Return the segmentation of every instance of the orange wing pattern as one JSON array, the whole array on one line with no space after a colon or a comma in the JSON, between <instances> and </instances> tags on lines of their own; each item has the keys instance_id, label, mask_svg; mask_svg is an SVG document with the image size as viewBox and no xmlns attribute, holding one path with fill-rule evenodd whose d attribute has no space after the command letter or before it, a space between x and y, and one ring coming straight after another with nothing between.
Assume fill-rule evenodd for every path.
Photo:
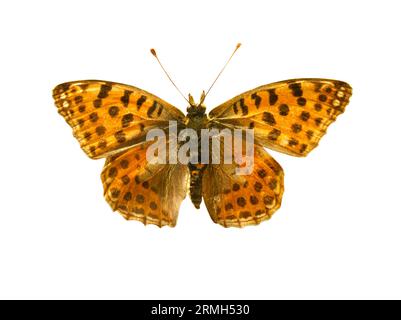
<instances>
[{"instance_id":1,"label":"orange wing pattern","mask_svg":"<svg viewBox=\"0 0 401 320\"><path fill-rule=\"evenodd\" d=\"M256 225L265 220L269 219L276 210L280 207L282 197L284 190L284 174L282 169L278 163L260 146L255 146L253 172L249 175L237 175L235 172L236 164L228 164L208 165L205 169L202 182L203 188L202 192L206 206L213 221L225 227L241 227L249 225Z\"/></svg>"},{"instance_id":2,"label":"orange wing pattern","mask_svg":"<svg viewBox=\"0 0 401 320\"><path fill-rule=\"evenodd\" d=\"M109 157L106 162L101 175L104 188L104 195L106 200L114 210L118 211L128 220L137 220L147 224L154 224L160 227L167 225L173 227L176 225L177 218L180 206L187 193L189 174L187 166L178 164L174 165L166 164L150 164L146 159L146 150L150 143L149 142L134 147L125 152Z\"/></svg>"},{"instance_id":3,"label":"orange wing pattern","mask_svg":"<svg viewBox=\"0 0 401 320\"><path fill-rule=\"evenodd\" d=\"M86 80L65 83L57 86L53 91L53 96L59 112L73 129L73 133L88 156L95 159L108 156L126 149L145 140L147 131L153 128L168 128L168 120L175 120L182 124L185 115L176 108L159 98L143 90L128 85L97 80Z\"/></svg>"},{"instance_id":4,"label":"orange wing pattern","mask_svg":"<svg viewBox=\"0 0 401 320\"><path fill-rule=\"evenodd\" d=\"M295 79L265 85L246 92L226 102L211 111L209 115L214 126L218 127L241 128L255 128L255 142L268 148L295 156L305 156L318 145L319 140L326 132L327 128L345 108L352 93L352 89L347 83L335 80L323 79Z\"/></svg>"}]
</instances>

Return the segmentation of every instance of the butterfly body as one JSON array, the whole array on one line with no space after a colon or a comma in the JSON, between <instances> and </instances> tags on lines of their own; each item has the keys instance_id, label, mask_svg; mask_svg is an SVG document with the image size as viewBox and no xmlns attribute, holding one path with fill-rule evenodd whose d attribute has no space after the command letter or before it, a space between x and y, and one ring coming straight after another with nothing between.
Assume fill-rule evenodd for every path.
<instances>
[{"instance_id":1,"label":"butterfly body","mask_svg":"<svg viewBox=\"0 0 401 320\"><path fill-rule=\"evenodd\" d=\"M52 93L59 112L73 129L73 133L88 156L94 159L107 158L101 175L106 201L125 218L159 226L175 226L180 205L188 193L197 209L203 199L213 221L225 227L240 227L257 224L270 218L280 206L284 189L284 174L280 165L265 151L264 147L294 156L305 156L316 147L329 126L344 110L352 93L351 87L345 82L330 79L307 78L282 81L265 85L246 92L220 105L206 115L202 95L200 104L195 104L191 97L187 115L165 101L144 90L124 84L99 80L86 80L69 82L56 86ZM146 138L153 128L168 133L171 120L177 122L178 134L184 129L193 129L201 138L201 129L253 129L255 139L253 171L247 175L236 175L237 163L201 163L202 147L199 139L197 160L186 164L179 163L155 164L148 162L147 152L153 143ZM163 150L170 157L169 141Z\"/></svg>"},{"instance_id":2,"label":"butterfly body","mask_svg":"<svg viewBox=\"0 0 401 320\"><path fill-rule=\"evenodd\" d=\"M186 121L185 122L187 128L192 129L197 133L198 141L197 145L198 147L198 156L195 163L188 163L188 166L190 174L190 181L189 194L192 202L198 210L202 201L202 182L203 172L205 168L205 164L202 164L201 157L202 152L201 145L201 130L206 129L209 123L209 120L205 112L206 108L200 103L196 105L193 98L190 94L189 97L190 105L187 109Z\"/></svg>"}]
</instances>

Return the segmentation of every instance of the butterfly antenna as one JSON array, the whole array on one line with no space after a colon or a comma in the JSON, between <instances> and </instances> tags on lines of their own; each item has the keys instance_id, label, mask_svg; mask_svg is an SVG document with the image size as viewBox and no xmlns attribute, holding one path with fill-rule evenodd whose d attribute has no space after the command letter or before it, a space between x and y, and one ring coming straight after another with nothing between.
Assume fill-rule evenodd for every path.
<instances>
[{"instance_id":1,"label":"butterfly antenna","mask_svg":"<svg viewBox=\"0 0 401 320\"><path fill-rule=\"evenodd\" d=\"M159 64L162 69L170 81L180 94L186 101L190 104L189 100L188 100L178 87L176 85L167 72L161 63L159 59L155 50L156 49L152 49L154 48L150 49L151 54L155 57Z\"/></svg>"},{"instance_id":2,"label":"butterfly antenna","mask_svg":"<svg viewBox=\"0 0 401 320\"><path fill-rule=\"evenodd\" d=\"M232 58L238 49L240 48L241 44L242 43L238 43L235 48L231 55L219 73L207 91L205 95L203 95L201 100L200 103L201 104L203 103L206 97L209 93L212 88L222 73Z\"/></svg>"}]
</instances>

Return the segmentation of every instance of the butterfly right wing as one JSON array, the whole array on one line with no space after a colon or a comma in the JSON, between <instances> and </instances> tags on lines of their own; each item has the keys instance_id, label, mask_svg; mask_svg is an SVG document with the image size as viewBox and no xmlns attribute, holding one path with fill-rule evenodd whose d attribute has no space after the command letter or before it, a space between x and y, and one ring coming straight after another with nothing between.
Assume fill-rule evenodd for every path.
<instances>
[{"instance_id":1,"label":"butterfly right wing","mask_svg":"<svg viewBox=\"0 0 401 320\"><path fill-rule=\"evenodd\" d=\"M178 109L159 98L139 88L123 84L98 80L84 80L60 84L54 88L53 95L58 111L73 129L73 133L79 142L81 147L89 157L96 159L109 156L129 148L134 145L143 143L149 130L155 128L166 129L169 124L169 120L174 120L178 122L178 126L183 125L184 114Z\"/></svg>"},{"instance_id":2,"label":"butterfly right wing","mask_svg":"<svg viewBox=\"0 0 401 320\"><path fill-rule=\"evenodd\" d=\"M213 221L225 227L241 227L249 225L256 225L265 220L270 219L274 212L279 209L284 189L284 174L281 167L262 147L255 145L253 158L254 160L252 173L245 175L238 175L235 170L239 167L233 160L231 164L224 163L220 160L220 164L208 164L203 173L202 184L203 188L202 193L206 206ZM221 155L223 148L220 148Z\"/></svg>"}]
</instances>

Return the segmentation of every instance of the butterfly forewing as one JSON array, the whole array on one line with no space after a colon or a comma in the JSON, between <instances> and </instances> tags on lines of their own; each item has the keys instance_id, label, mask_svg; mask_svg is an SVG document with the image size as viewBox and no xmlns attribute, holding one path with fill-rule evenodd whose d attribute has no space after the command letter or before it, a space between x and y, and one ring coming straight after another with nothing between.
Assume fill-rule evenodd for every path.
<instances>
[{"instance_id":1,"label":"butterfly forewing","mask_svg":"<svg viewBox=\"0 0 401 320\"><path fill-rule=\"evenodd\" d=\"M73 129L73 133L88 156L92 158L99 158L107 156L128 148L133 145L144 142L148 131L153 128L168 128L168 120L175 120L181 125L185 115L176 108L159 98L143 90L128 85L97 80L85 80L65 83L57 86L53 91L53 96L59 112Z\"/></svg>"},{"instance_id":2,"label":"butterfly forewing","mask_svg":"<svg viewBox=\"0 0 401 320\"><path fill-rule=\"evenodd\" d=\"M281 152L296 156L304 156L317 146L320 139L326 132L327 128L345 108L352 93L351 87L346 83L341 81L325 79L294 79L265 85L246 92L226 102L211 111L209 116L216 127L243 128L254 128L256 143Z\"/></svg>"}]
</instances>

